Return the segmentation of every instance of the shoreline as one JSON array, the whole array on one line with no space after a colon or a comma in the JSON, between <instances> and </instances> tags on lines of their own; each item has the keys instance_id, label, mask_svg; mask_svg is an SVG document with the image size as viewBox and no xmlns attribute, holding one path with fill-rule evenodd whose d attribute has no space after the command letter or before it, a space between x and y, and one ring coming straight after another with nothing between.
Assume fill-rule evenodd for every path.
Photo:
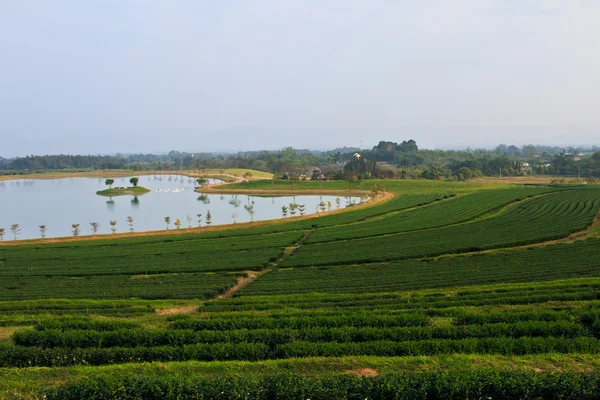
<instances>
[{"instance_id":1,"label":"shoreline","mask_svg":"<svg viewBox=\"0 0 600 400\"><path fill-rule=\"evenodd\" d=\"M0 181L18 180L25 179L54 179L77 178L118 178L134 176L163 175L180 175L192 178L214 178L224 180L223 178L234 179L242 177L228 172L225 169L222 174L220 171L213 170L209 170L205 172L192 171L188 170L174 171L132 171L131 170L105 170L74 172L48 172L17 175L0 175ZM262 179L266 180L273 179L265 176L252 175L250 179L258 180ZM269 174L262 171L250 170L246 170L249 172L255 172L263 174Z\"/></svg>"},{"instance_id":2,"label":"shoreline","mask_svg":"<svg viewBox=\"0 0 600 400\"><path fill-rule=\"evenodd\" d=\"M128 195L137 196L146 194L152 191L144 187L138 186L137 187L117 188L111 188L97 191L96 194L97 195L105 197L114 197Z\"/></svg>"},{"instance_id":3,"label":"shoreline","mask_svg":"<svg viewBox=\"0 0 600 400\"><path fill-rule=\"evenodd\" d=\"M258 227L281 224L290 221L295 221L307 219L315 219L326 215L330 215L362 208L374 206L378 204L389 200L394 197L394 193L385 192L376 197L372 197L369 201L350 207L292 217L271 219L259 221L216 225L191 228L171 229L132 232L110 233L80 236L75 237L71 236L67 236L50 238L38 238L0 241L0 248L3 246L9 246L30 245L52 243L61 243L81 241L93 241L137 237L164 236L170 235L225 231L227 230L241 228Z\"/></svg>"}]
</instances>

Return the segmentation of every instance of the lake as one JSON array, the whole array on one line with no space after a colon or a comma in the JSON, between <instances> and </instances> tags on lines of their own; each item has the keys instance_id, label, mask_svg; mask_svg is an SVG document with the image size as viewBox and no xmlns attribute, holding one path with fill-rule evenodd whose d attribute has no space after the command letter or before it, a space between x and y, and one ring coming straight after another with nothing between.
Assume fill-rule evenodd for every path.
<instances>
[{"instance_id":1,"label":"lake","mask_svg":"<svg viewBox=\"0 0 600 400\"><path fill-rule=\"evenodd\" d=\"M135 232L166 229L164 218L168 216L171 220L170 229L175 229L174 223L179 218L183 229L189 227L188 216L193 227L198 227L197 214L201 214L201 225L206 226L206 215L210 211L213 225L230 224L234 222L250 222L252 210L254 221L282 218L282 206L289 207L290 203L304 205L306 215L319 211L319 203L331 204L331 209L341 208L361 202L361 197L351 197L324 195L276 196L269 197L245 195L195 193L195 179L179 175L140 175L138 184L152 191L140 196L119 196L110 198L96 195L96 191L106 189L105 178L20 179L0 182L0 227L6 230L3 240L12 240L13 236L9 229L12 224L19 224L21 232L17 239L40 238L39 225L47 225L46 237L72 236L72 224L80 224L80 235L92 235L91 222L99 222L98 234L111 233L109 221L116 221L117 232L129 231L127 217L133 217ZM113 187L130 186L128 178L114 178Z\"/></svg>"}]
</instances>

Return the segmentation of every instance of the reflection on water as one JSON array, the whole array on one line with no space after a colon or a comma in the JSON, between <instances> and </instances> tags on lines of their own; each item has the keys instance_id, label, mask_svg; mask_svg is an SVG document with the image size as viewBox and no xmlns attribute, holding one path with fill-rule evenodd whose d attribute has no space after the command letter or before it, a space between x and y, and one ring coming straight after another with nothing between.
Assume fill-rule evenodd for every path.
<instances>
[{"instance_id":1,"label":"reflection on water","mask_svg":"<svg viewBox=\"0 0 600 400\"><path fill-rule=\"evenodd\" d=\"M210 200L209 196L205 194L201 194L197 199L199 201L203 203L204 204L210 204Z\"/></svg>"},{"instance_id":2,"label":"reflection on water","mask_svg":"<svg viewBox=\"0 0 600 400\"><path fill-rule=\"evenodd\" d=\"M314 196L282 196L272 197L226 194L194 193L197 183L193 178L171 175L139 176L139 185L151 191L143 196L117 196L108 198L96 195L96 191L106 189L106 178L74 178L42 180L25 179L0 182L0 194L2 202L0 209L0 227L8 232L12 224L20 224L19 239L40 237L39 225L47 225L46 237L72 236L72 224L80 224L80 235L91 235L90 222L97 222L99 235L114 232L141 231L165 229L164 217L169 216L172 221L180 220L182 228L205 226L208 213L212 225L236 223L296 216L348 207L361 201L359 197ZM128 187L130 177L115 178L114 186ZM6 234L4 240L13 239ZM219 182L212 180L206 184ZM284 214L282 207L288 210Z\"/></svg>"},{"instance_id":3,"label":"reflection on water","mask_svg":"<svg viewBox=\"0 0 600 400\"><path fill-rule=\"evenodd\" d=\"M140 203L138 198L137 196L133 196L133 198L131 200L131 204L133 208L138 208Z\"/></svg>"},{"instance_id":4,"label":"reflection on water","mask_svg":"<svg viewBox=\"0 0 600 400\"><path fill-rule=\"evenodd\" d=\"M115 203L111 196L106 202L107 208L109 210L113 210L115 206Z\"/></svg>"}]
</instances>

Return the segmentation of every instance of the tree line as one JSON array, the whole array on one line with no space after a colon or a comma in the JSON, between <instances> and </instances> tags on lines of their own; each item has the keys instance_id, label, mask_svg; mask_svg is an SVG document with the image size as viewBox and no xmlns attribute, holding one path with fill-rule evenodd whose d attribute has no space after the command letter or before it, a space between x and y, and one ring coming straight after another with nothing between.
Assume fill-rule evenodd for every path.
<instances>
[{"instance_id":1,"label":"tree line","mask_svg":"<svg viewBox=\"0 0 600 400\"><path fill-rule=\"evenodd\" d=\"M254 151L231 154L217 153L193 153L174 151L165 154L95 155L33 155L11 159L0 158L0 169L3 174L39 172L53 170L98 170L125 169L133 171L176 171L237 168L258 170L272 172L284 179L303 179L398 178L465 180L481 176L555 175L588 178L600 178L600 148L596 147L585 149L527 145L520 148L501 144L494 149L440 150L420 149L415 141L411 139L400 142L381 141L371 149L344 148L327 151L299 150L289 147L276 151Z\"/></svg>"}]
</instances>

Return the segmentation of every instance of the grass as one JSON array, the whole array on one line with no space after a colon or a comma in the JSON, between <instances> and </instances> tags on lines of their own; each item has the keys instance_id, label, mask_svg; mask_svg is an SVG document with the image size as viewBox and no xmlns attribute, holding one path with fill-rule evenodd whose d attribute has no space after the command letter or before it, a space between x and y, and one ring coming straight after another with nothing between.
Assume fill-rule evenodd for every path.
<instances>
[{"instance_id":1,"label":"grass","mask_svg":"<svg viewBox=\"0 0 600 400\"><path fill-rule=\"evenodd\" d=\"M250 179L273 179L273 174L268 172L261 171L249 169L230 168L219 170L215 169L203 170L201 172L207 175L232 175L238 177L243 177L247 174L251 175Z\"/></svg>"},{"instance_id":2,"label":"grass","mask_svg":"<svg viewBox=\"0 0 600 400\"><path fill-rule=\"evenodd\" d=\"M412 194L435 193L466 193L485 189L513 187L515 184L502 182L454 182L423 180L375 180L355 181L351 182L345 181L303 181L281 180L255 180L247 182L220 186L218 190L228 190L232 192L237 190L274 191L300 192L309 191L332 191L343 192L356 191L369 192L379 187L384 186L386 191L394 193Z\"/></svg>"},{"instance_id":3,"label":"grass","mask_svg":"<svg viewBox=\"0 0 600 400\"><path fill-rule=\"evenodd\" d=\"M273 179L273 174L261 171L248 169L218 169L195 170L165 171L161 170L157 171L136 171L119 169L101 170L92 170L64 171L60 171L54 170L42 172L19 175L0 175L0 181L8 180L29 179L56 179L76 177L110 178L149 175L154 175L171 174L182 175L192 177L226 175L241 177L247 172L251 173L253 179Z\"/></svg>"},{"instance_id":4,"label":"grass","mask_svg":"<svg viewBox=\"0 0 600 400\"><path fill-rule=\"evenodd\" d=\"M139 186L133 187L126 187L118 188L120 187L106 189L95 192L98 195L109 197L125 195L142 195L151 191L146 188Z\"/></svg>"}]
</instances>

